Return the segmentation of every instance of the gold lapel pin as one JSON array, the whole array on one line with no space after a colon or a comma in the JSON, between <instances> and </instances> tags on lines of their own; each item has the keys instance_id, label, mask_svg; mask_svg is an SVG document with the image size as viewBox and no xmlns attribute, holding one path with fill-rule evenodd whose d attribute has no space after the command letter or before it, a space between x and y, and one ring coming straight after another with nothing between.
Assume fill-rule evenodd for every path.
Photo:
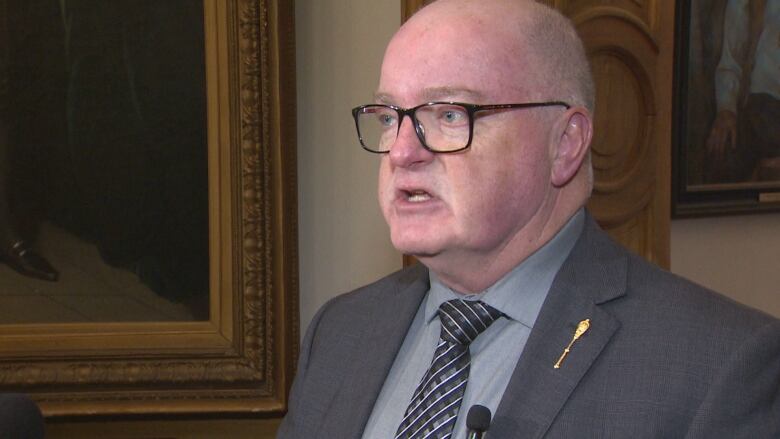
<instances>
[{"instance_id":1,"label":"gold lapel pin","mask_svg":"<svg viewBox=\"0 0 780 439\"><path fill-rule=\"evenodd\" d=\"M590 322L588 318L584 320L580 321L575 331L572 339L568 345L564 350L562 354L554 366L555 369L559 369L563 361L570 351L572 345L590 328Z\"/></svg>"}]
</instances>

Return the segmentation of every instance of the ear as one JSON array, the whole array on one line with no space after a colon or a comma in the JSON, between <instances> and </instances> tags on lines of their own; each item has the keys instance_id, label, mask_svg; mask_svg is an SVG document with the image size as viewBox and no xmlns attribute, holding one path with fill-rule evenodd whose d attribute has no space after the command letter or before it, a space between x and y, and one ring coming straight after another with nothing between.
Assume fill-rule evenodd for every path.
<instances>
[{"instance_id":1,"label":"ear","mask_svg":"<svg viewBox=\"0 0 780 439\"><path fill-rule=\"evenodd\" d=\"M580 169L589 149L592 136L592 122L590 114L583 108L574 108L568 110L564 119L565 125L560 135L556 140L558 146L554 151L552 164L551 181L554 186L561 187L571 181Z\"/></svg>"}]
</instances>

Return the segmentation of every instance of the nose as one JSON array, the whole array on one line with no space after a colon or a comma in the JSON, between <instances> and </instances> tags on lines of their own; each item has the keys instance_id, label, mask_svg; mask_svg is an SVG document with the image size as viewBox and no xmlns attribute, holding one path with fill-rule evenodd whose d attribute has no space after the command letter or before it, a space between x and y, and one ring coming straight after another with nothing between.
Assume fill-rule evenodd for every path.
<instances>
[{"instance_id":1,"label":"nose","mask_svg":"<svg viewBox=\"0 0 780 439\"><path fill-rule=\"evenodd\" d=\"M417 165L428 163L434 158L435 154L424 147L417 135L411 117L404 117L401 123L397 137L388 154L389 159L393 166L400 167L411 167Z\"/></svg>"}]
</instances>

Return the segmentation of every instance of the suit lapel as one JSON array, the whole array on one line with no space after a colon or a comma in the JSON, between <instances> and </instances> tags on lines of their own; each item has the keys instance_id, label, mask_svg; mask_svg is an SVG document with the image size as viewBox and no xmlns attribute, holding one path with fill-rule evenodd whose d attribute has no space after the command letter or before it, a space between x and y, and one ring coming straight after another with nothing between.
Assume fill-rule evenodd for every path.
<instances>
[{"instance_id":1,"label":"suit lapel","mask_svg":"<svg viewBox=\"0 0 780 439\"><path fill-rule=\"evenodd\" d=\"M626 257L593 222L589 216L583 233L555 279L499 406L490 429L490 437L513 437L536 438L543 436L577 385L607 344L621 324L598 305L625 295L626 269ZM590 318L590 327L582 337L576 341L559 369L552 368L571 340L579 322Z\"/></svg>"},{"instance_id":2,"label":"suit lapel","mask_svg":"<svg viewBox=\"0 0 780 439\"><path fill-rule=\"evenodd\" d=\"M359 333L345 340L342 372L333 379L340 381L335 387L339 389L329 408L327 417L317 437L360 438L373 409L376 400L420 304L429 287L427 271L423 266L411 268L406 277L394 286L394 290L389 297L386 291L374 296L365 312L355 317L355 328Z\"/></svg>"}]
</instances>

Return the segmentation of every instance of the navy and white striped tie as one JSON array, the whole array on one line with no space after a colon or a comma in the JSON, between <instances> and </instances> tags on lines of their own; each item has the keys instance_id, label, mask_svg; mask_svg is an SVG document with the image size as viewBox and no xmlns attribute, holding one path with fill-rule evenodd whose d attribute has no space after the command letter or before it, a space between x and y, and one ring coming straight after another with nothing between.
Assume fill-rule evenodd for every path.
<instances>
[{"instance_id":1,"label":"navy and white striped tie","mask_svg":"<svg viewBox=\"0 0 780 439\"><path fill-rule=\"evenodd\" d=\"M440 339L430 367L417 387L396 434L395 439L430 438L450 438L456 421L465 390L470 368L469 344L483 331L503 314L499 311L479 301L470 301L455 299L443 303L439 309L441 328Z\"/></svg>"}]
</instances>

